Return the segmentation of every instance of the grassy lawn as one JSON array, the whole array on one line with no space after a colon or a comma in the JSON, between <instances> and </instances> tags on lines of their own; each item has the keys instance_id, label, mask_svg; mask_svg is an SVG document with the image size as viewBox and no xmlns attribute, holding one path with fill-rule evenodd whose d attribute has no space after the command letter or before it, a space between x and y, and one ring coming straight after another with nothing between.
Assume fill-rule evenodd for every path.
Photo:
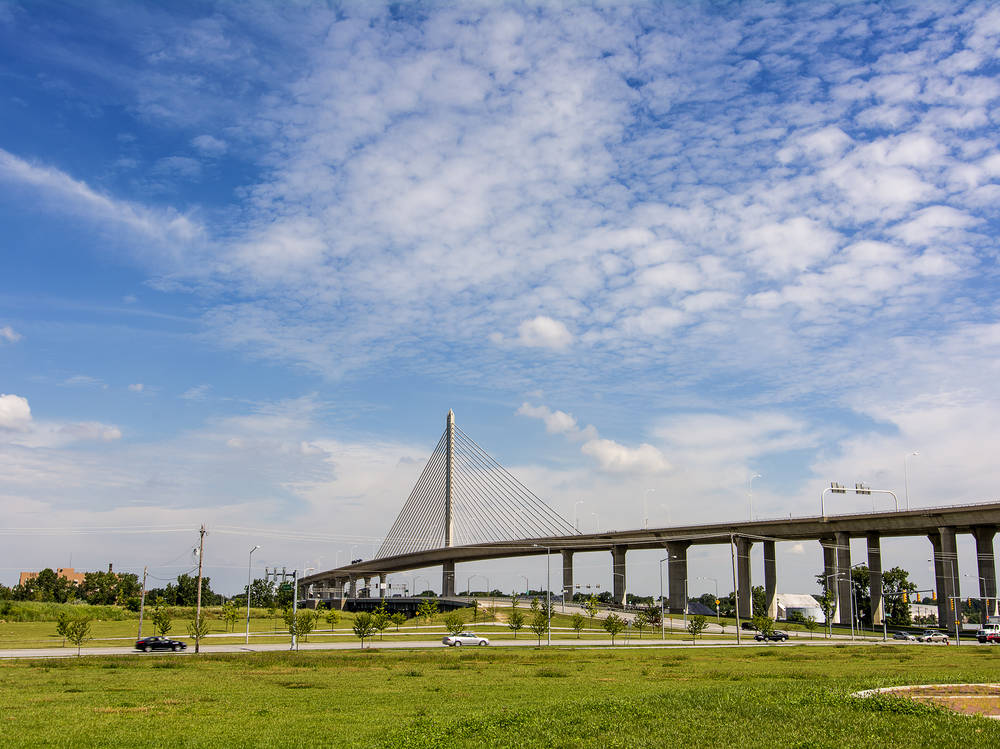
<instances>
[{"instance_id":1,"label":"grassy lawn","mask_svg":"<svg viewBox=\"0 0 1000 749\"><path fill-rule=\"evenodd\" d=\"M0 717L4 745L186 746L317 745L394 747L483 746L755 746L1000 746L1000 722L959 715L893 698L865 701L850 698L855 690L896 684L992 681L1000 672L1000 648L834 647L765 648L752 650L505 650L363 651L272 653L232 656L161 656L0 662Z\"/></svg>"}]
</instances>

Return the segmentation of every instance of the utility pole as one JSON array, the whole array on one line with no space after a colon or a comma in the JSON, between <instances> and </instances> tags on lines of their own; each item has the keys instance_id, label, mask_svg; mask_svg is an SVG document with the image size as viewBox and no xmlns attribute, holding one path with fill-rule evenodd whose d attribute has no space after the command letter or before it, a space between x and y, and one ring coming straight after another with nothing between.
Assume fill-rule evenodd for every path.
<instances>
[{"instance_id":1,"label":"utility pole","mask_svg":"<svg viewBox=\"0 0 1000 749\"><path fill-rule=\"evenodd\" d=\"M140 605L140 615L137 639L142 639L142 629L144 609L144 603L146 592L146 588L147 572L148 568L144 565Z\"/></svg>"},{"instance_id":2,"label":"utility pole","mask_svg":"<svg viewBox=\"0 0 1000 749\"><path fill-rule=\"evenodd\" d=\"M196 615L195 625L200 633L201 620L201 605L202 583L203 558L204 538L206 532L204 524L202 524L200 530L200 537L198 557L199 560L198 571ZM195 652L200 653L200 634L195 640Z\"/></svg>"}]
</instances>

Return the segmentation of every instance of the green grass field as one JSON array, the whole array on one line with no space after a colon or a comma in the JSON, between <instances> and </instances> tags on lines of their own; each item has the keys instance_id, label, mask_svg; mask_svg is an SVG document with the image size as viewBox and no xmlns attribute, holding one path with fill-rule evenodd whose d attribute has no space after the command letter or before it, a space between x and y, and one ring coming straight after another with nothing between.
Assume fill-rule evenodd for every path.
<instances>
[{"instance_id":1,"label":"green grass field","mask_svg":"<svg viewBox=\"0 0 1000 749\"><path fill-rule=\"evenodd\" d=\"M899 684L995 681L1000 673L1000 648L836 647L815 648L637 650L499 649L311 652L216 656L103 657L0 662L0 742L5 746L247 746L480 747L782 746L793 747L1000 746L1000 722L978 717L965 717L898 699L859 700L849 697L855 690Z\"/></svg>"}]
</instances>

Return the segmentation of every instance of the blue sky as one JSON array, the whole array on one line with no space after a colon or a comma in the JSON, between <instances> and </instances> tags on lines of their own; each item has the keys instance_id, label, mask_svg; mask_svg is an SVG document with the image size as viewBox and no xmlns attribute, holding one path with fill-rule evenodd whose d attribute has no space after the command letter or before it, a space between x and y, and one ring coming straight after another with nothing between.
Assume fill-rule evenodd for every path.
<instances>
[{"instance_id":1,"label":"blue sky","mask_svg":"<svg viewBox=\"0 0 1000 749\"><path fill-rule=\"evenodd\" d=\"M586 530L746 517L752 475L754 515L812 514L829 481L862 482L904 495L904 456L912 506L994 499L998 405L997 209L1000 198L1000 11L990 3L462 4L58 3L0 1L0 468L6 532L0 580L44 566L154 568L166 577L188 567L198 524L209 525L211 574L235 590L249 545L260 543L259 564L328 567L376 543L386 533L454 407L459 425L555 508ZM819 548L786 546L782 588L806 589L820 564ZM896 559L926 576L926 542L897 543ZM638 587L654 585L656 562L636 562ZM722 554L705 549L704 574L724 571ZM844 511L865 509L870 499L838 499ZM521 568L513 564L499 585L512 586Z\"/></svg>"}]
</instances>

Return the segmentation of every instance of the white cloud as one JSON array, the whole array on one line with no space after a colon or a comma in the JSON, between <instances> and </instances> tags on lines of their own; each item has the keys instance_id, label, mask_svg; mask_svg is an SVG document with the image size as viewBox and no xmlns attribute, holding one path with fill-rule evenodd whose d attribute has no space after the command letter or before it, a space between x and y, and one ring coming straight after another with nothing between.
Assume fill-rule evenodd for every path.
<instances>
[{"instance_id":1,"label":"white cloud","mask_svg":"<svg viewBox=\"0 0 1000 749\"><path fill-rule=\"evenodd\" d=\"M201 384L190 388L181 394L179 397L186 400L192 400L197 401L205 399L211 389L211 385L205 384Z\"/></svg>"},{"instance_id":2,"label":"white cloud","mask_svg":"<svg viewBox=\"0 0 1000 749\"><path fill-rule=\"evenodd\" d=\"M96 422L40 422L33 419L28 399L12 394L2 394L0 398L0 442L31 448L52 448L78 442L108 442L120 439L122 435L117 427Z\"/></svg>"},{"instance_id":3,"label":"white cloud","mask_svg":"<svg viewBox=\"0 0 1000 749\"><path fill-rule=\"evenodd\" d=\"M191 143L198 151L207 156L219 156L223 154L228 150L228 146L226 142L209 134L202 134L192 139Z\"/></svg>"},{"instance_id":4,"label":"white cloud","mask_svg":"<svg viewBox=\"0 0 1000 749\"><path fill-rule=\"evenodd\" d=\"M802 271L827 258L841 241L839 234L811 219L799 216L779 223L772 223L747 230L743 237L751 260L765 275L782 276L794 271Z\"/></svg>"},{"instance_id":5,"label":"white cloud","mask_svg":"<svg viewBox=\"0 0 1000 749\"><path fill-rule=\"evenodd\" d=\"M581 448L581 452L596 459L603 470L618 473L659 473L670 469L670 465L666 460L660 450L651 445L645 443L633 448L627 447L609 439L596 439L586 442Z\"/></svg>"},{"instance_id":6,"label":"white cloud","mask_svg":"<svg viewBox=\"0 0 1000 749\"><path fill-rule=\"evenodd\" d=\"M0 330L0 341L6 341L12 343L20 341L22 339L22 335L18 333L12 328L9 326L3 326Z\"/></svg>"},{"instance_id":7,"label":"white cloud","mask_svg":"<svg viewBox=\"0 0 1000 749\"><path fill-rule=\"evenodd\" d=\"M597 431L591 424L581 429L573 416L565 412L558 410L554 411L543 405L535 406L525 402L519 408L516 414L543 420L545 424L547 432L551 434L562 434L573 440L588 440L597 437Z\"/></svg>"},{"instance_id":8,"label":"white cloud","mask_svg":"<svg viewBox=\"0 0 1000 749\"><path fill-rule=\"evenodd\" d=\"M23 431L30 427L32 418L30 409L27 399L13 394L0 394L0 429L15 431Z\"/></svg>"},{"instance_id":9,"label":"white cloud","mask_svg":"<svg viewBox=\"0 0 1000 749\"><path fill-rule=\"evenodd\" d=\"M532 319L524 321L519 325L517 342L523 346L537 348L546 348L558 351L562 351L569 347L573 340L573 336L564 323L546 316L538 316Z\"/></svg>"}]
</instances>

